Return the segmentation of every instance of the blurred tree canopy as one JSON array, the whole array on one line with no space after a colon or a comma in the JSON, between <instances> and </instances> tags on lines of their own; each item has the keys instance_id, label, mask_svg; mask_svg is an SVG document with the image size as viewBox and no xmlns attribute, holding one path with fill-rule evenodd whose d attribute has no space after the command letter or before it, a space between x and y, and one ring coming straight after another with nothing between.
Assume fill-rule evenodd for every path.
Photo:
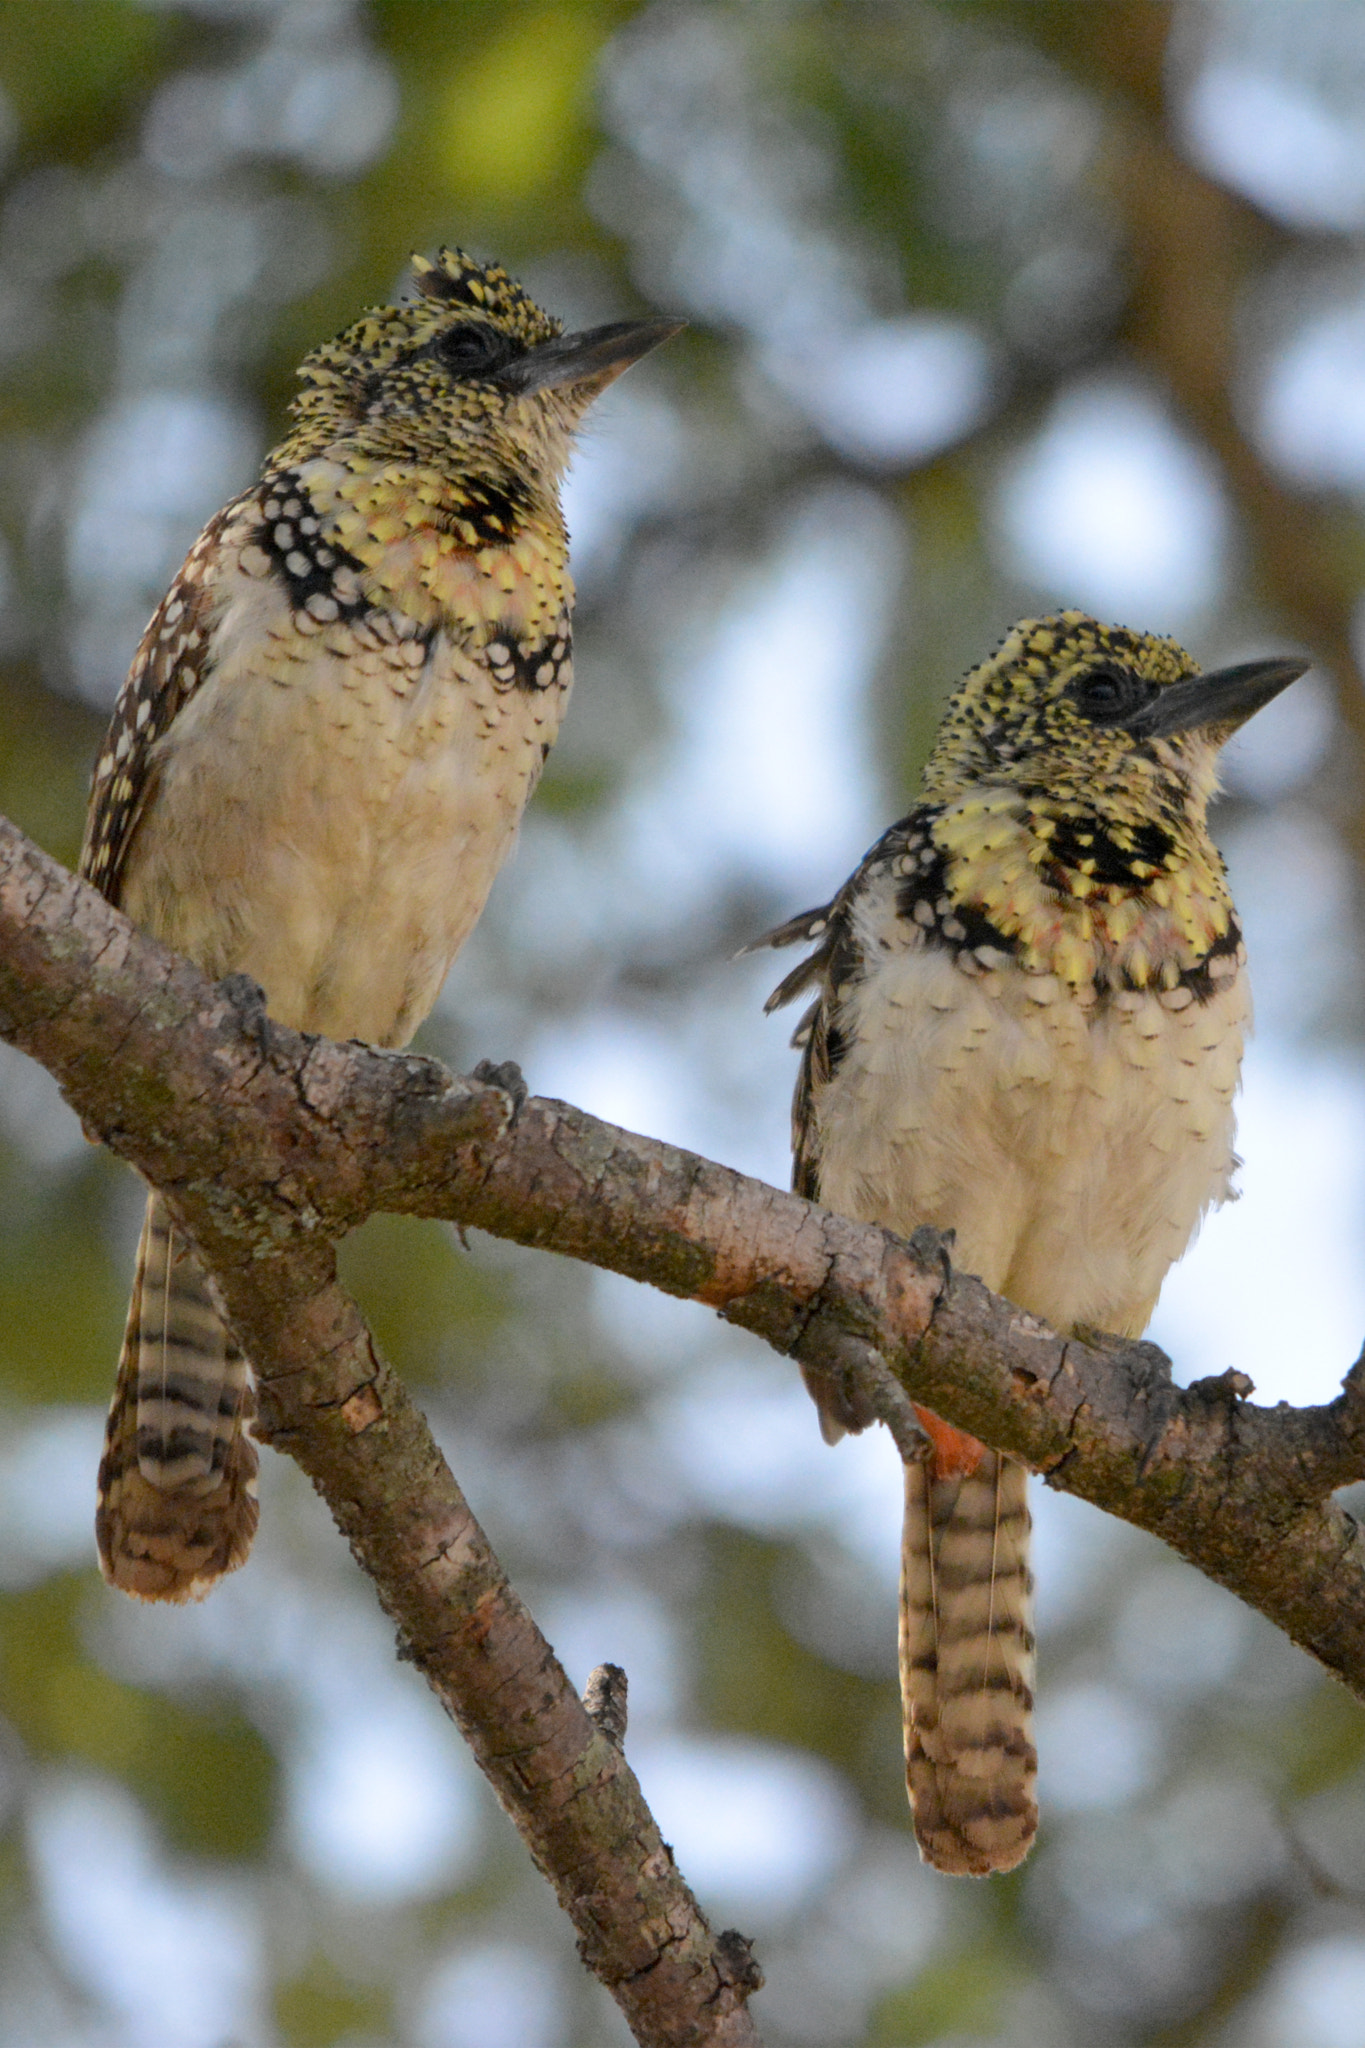
<instances>
[{"instance_id":1,"label":"blurred tree canopy","mask_svg":"<svg viewBox=\"0 0 1365 2048\"><path fill-rule=\"evenodd\" d=\"M791 1055L760 1013L768 967L729 964L742 941L827 891L907 799L947 688L1021 614L1066 603L1182 635L1205 662L1301 644L1321 663L1232 753L1219 827L1248 931L1262 1024L1244 1112L1247 1194L1173 1280L1157 1332L1189 1373L1246 1366L1266 1398L1321 1399L1365 1331L1358 1005L1365 709L1355 651L1365 560L1365 16L1348 0L1104 0L560 0L15 0L0 9L0 807L59 858L75 861L93 752L142 626L197 531L278 438L300 355L399 285L408 253L452 241L498 258L571 325L659 307L692 326L604 400L572 480L579 691L521 842L422 1042L456 1065L515 1056L535 1088L782 1181ZM822 1446L794 1375L707 1317L557 1261L382 1218L348 1246L348 1280L422 1400L514 1578L577 1678L608 1657L632 1675L631 1759L704 1905L755 1935L769 1982L754 2011L775 2048L987 2043L1365 2048L1365 1716L1282 1640L1155 1545L1051 1496L1039 1504L1044 1839L1013 1878L961 1887L919 1868L903 1807L894 1674L897 1465L887 1445ZM0 1048L0 1805L4 1805L0 2045L594 2048L623 2036L517 1842L409 1672L323 1512L284 1460L267 1459L261 1543L248 1569L194 1613L135 1612L98 1582L89 1533L102 1410L112 1379L142 1198L32 1067ZM1315 1306L1291 1348L1289 1241L1313 1249Z\"/></svg>"}]
</instances>

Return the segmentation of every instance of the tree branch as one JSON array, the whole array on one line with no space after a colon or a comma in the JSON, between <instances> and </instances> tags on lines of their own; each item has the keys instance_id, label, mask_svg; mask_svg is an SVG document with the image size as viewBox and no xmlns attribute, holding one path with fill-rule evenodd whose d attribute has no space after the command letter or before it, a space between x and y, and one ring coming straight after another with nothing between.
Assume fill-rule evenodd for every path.
<instances>
[{"instance_id":1,"label":"tree branch","mask_svg":"<svg viewBox=\"0 0 1365 2048\"><path fill-rule=\"evenodd\" d=\"M160 1188L197 1242L259 1378L264 1431L308 1470L398 1625L405 1644L457 1721L579 1930L585 1955L647 2043L752 2041L734 1942L714 1939L676 1871L614 1742L592 1721L506 1581L422 1420L335 1278L332 1242L376 1209L443 1218L596 1264L704 1303L810 1369L843 1375L855 1405L890 1422L912 1456L906 1396L1037 1467L1053 1483L1153 1532L1274 1621L1365 1699L1365 1541L1329 1493L1365 1473L1365 1366L1322 1408L1252 1407L1236 1373L1177 1390L1162 1355L1146 1343L1065 1339L949 1266L941 1238L926 1228L906 1241L569 1107L453 1076L433 1060L304 1037L272 1024L267 1051L233 1002L0 820L0 1034L43 1061L88 1126Z\"/></svg>"},{"instance_id":2,"label":"tree branch","mask_svg":"<svg viewBox=\"0 0 1365 2048\"><path fill-rule=\"evenodd\" d=\"M422 1417L336 1278L333 1238L366 1212L367 1149L403 1151L406 1116L426 1096L446 1103L445 1129L469 1163L506 1128L508 1100L499 1090L455 1083L432 1063L310 1041L271 1025L272 1058L262 1058L255 1018L238 1014L229 995L142 934L0 819L0 1033L47 1063L87 1126L162 1187L209 1263L231 1321L258 1374L261 1435L289 1452L313 1480L399 1631L400 1653L418 1666L457 1725L575 1926L584 1962L614 1995L642 2048L757 2048L747 1998L763 1981L742 1935L713 1933L663 1841L618 1742L594 1720L511 1585ZM352 1133L347 1112L353 1086L362 1117Z\"/></svg>"}]
</instances>

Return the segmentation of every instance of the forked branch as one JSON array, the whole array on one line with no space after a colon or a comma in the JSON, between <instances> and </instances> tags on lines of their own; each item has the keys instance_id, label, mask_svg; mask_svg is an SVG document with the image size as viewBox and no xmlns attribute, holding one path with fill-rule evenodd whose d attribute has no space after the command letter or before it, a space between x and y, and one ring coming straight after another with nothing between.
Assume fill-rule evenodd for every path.
<instances>
[{"instance_id":1,"label":"forked branch","mask_svg":"<svg viewBox=\"0 0 1365 2048\"><path fill-rule=\"evenodd\" d=\"M267 1052L228 992L139 932L93 892L0 820L0 1033L48 1066L85 1124L161 1189L196 1241L260 1379L264 1431L310 1472L419 1665L454 1715L579 1929L586 1959L618 1997L642 2043L753 2041L745 2000L754 1976L741 1941L712 1935L663 1846L619 1748L586 1711L507 1582L428 1431L335 1277L333 1242L377 1209L440 1218L590 1262L704 1303L810 1369L844 1375L860 1404L914 1454L907 1396L1041 1470L1050 1482L1161 1536L1200 1569L1268 1616L1365 1699L1365 1541L1330 1493L1365 1474L1365 1368L1355 1368L1334 1403L1309 1409L1254 1407L1236 1373L1177 1390L1162 1355L1146 1343L1066 1340L950 1266L941 1239L926 1229L907 1241L561 1104L455 1076L430 1059L307 1038L273 1025Z\"/></svg>"}]
</instances>

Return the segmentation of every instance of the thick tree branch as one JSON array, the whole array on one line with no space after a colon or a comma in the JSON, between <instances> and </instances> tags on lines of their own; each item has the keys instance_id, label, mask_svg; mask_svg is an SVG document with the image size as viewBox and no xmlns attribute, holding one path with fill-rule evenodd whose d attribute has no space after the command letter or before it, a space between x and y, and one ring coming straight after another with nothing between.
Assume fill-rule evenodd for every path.
<instances>
[{"instance_id":1,"label":"thick tree branch","mask_svg":"<svg viewBox=\"0 0 1365 2048\"><path fill-rule=\"evenodd\" d=\"M293 1456L314 1481L399 1630L401 1653L419 1667L456 1722L577 1930L583 1960L615 1996L639 2041L651 2048L713 2043L736 2048L758 2041L744 2001L752 1987L733 1972L733 1933L716 1939L674 1863L618 1744L593 1719L510 1583L420 1414L337 1280L326 1241L272 1253L258 1239L255 1258L221 1273L223 1297L240 1338L258 1365L263 1435Z\"/></svg>"},{"instance_id":2,"label":"thick tree branch","mask_svg":"<svg viewBox=\"0 0 1365 2048\"><path fill-rule=\"evenodd\" d=\"M1162 1355L1146 1344L1067 1340L948 1266L941 1241L927 1229L907 1243L677 1149L612 1127L569 1107L452 1076L435 1061L272 1031L268 1055L230 1000L0 821L0 1033L44 1062L87 1124L164 1191L200 1246L260 1379L265 1429L310 1472L403 1633L408 1651L449 1706L580 1929L586 1953L648 2042L751 2040L741 1982L674 1871L618 1750L587 1715L511 1591L425 1427L335 1279L331 1242L376 1209L442 1217L591 1262L705 1303L811 1369L844 1374L858 1403L892 1423L907 1450L906 1395L1041 1469L1051 1482L1151 1531L1273 1620L1365 1698L1365 1541L1328 1495L1365 1472L1365 1369L1355 1368L1333 1404L1301 1410L1246 1405L1236 1374L1177 1390Z\"/></svg>"},{"instance_id":3,"label":"thick tree branch","mask_svg":"<svg viewBox=\"0 0 1365 2048\"><path fill-rule=\"evenodd\" d=\"M676 1867L617 1742L590 1715L507 1578L421 1416L336 1278L333 1241L340 1215L360 1219L369 1146L401 1152L408 1110L435 1096L447 1102L446 1131L469 1163L506 1127L508 1099L494 1088L465 1089L427 1061L393 1060L280 1032L270 1062L227 993L150 941L0 819L0 1032L48 1063L86 1124L164 1188L211 1263L229 1316L258 1371L262 1433L288 1451L313 1479L399 1630L401 1653L417 1664L451 1715L577 1929L583 1960L613 1994L643 2048L747 2048L758 2039L745 2001L762 1980L742 1935L714 1935ZM345 1113L355 1079L365 1108L355 1146Z\"/></svg>"}]
</instances>

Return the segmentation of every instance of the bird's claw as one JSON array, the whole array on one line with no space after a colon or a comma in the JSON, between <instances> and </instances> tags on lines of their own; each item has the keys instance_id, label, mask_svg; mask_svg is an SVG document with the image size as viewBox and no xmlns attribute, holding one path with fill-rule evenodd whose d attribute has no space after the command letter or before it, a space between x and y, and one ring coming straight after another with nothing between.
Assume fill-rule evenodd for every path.
<instances>
[{"instance_id":1,"label":"bird's claw","mask_svg":"<svg viewBox=\"0 0 1365 2048\"><path fill-rule=\"evenodd\" d=\"M496 1062L482 1059L472 1070L472 1078L485 1085L498 1088L510 1098L512 1105L512 1121L516 1119L528 1098L528 1085L518 1063L514 1061Z\"/></svg>"},{"instance_id":2,"label":"bird's claw","mask_svg":"<svg viewBox=\"0 0 1365 2048\"><path fill-rule=\"evenodd\" d=\"M268 1059L272 1051L271 1021L268 1015L266 993L249 974L234 972L222 978L218 986L263 1059Z\"/></svg>"}]
</instances>

